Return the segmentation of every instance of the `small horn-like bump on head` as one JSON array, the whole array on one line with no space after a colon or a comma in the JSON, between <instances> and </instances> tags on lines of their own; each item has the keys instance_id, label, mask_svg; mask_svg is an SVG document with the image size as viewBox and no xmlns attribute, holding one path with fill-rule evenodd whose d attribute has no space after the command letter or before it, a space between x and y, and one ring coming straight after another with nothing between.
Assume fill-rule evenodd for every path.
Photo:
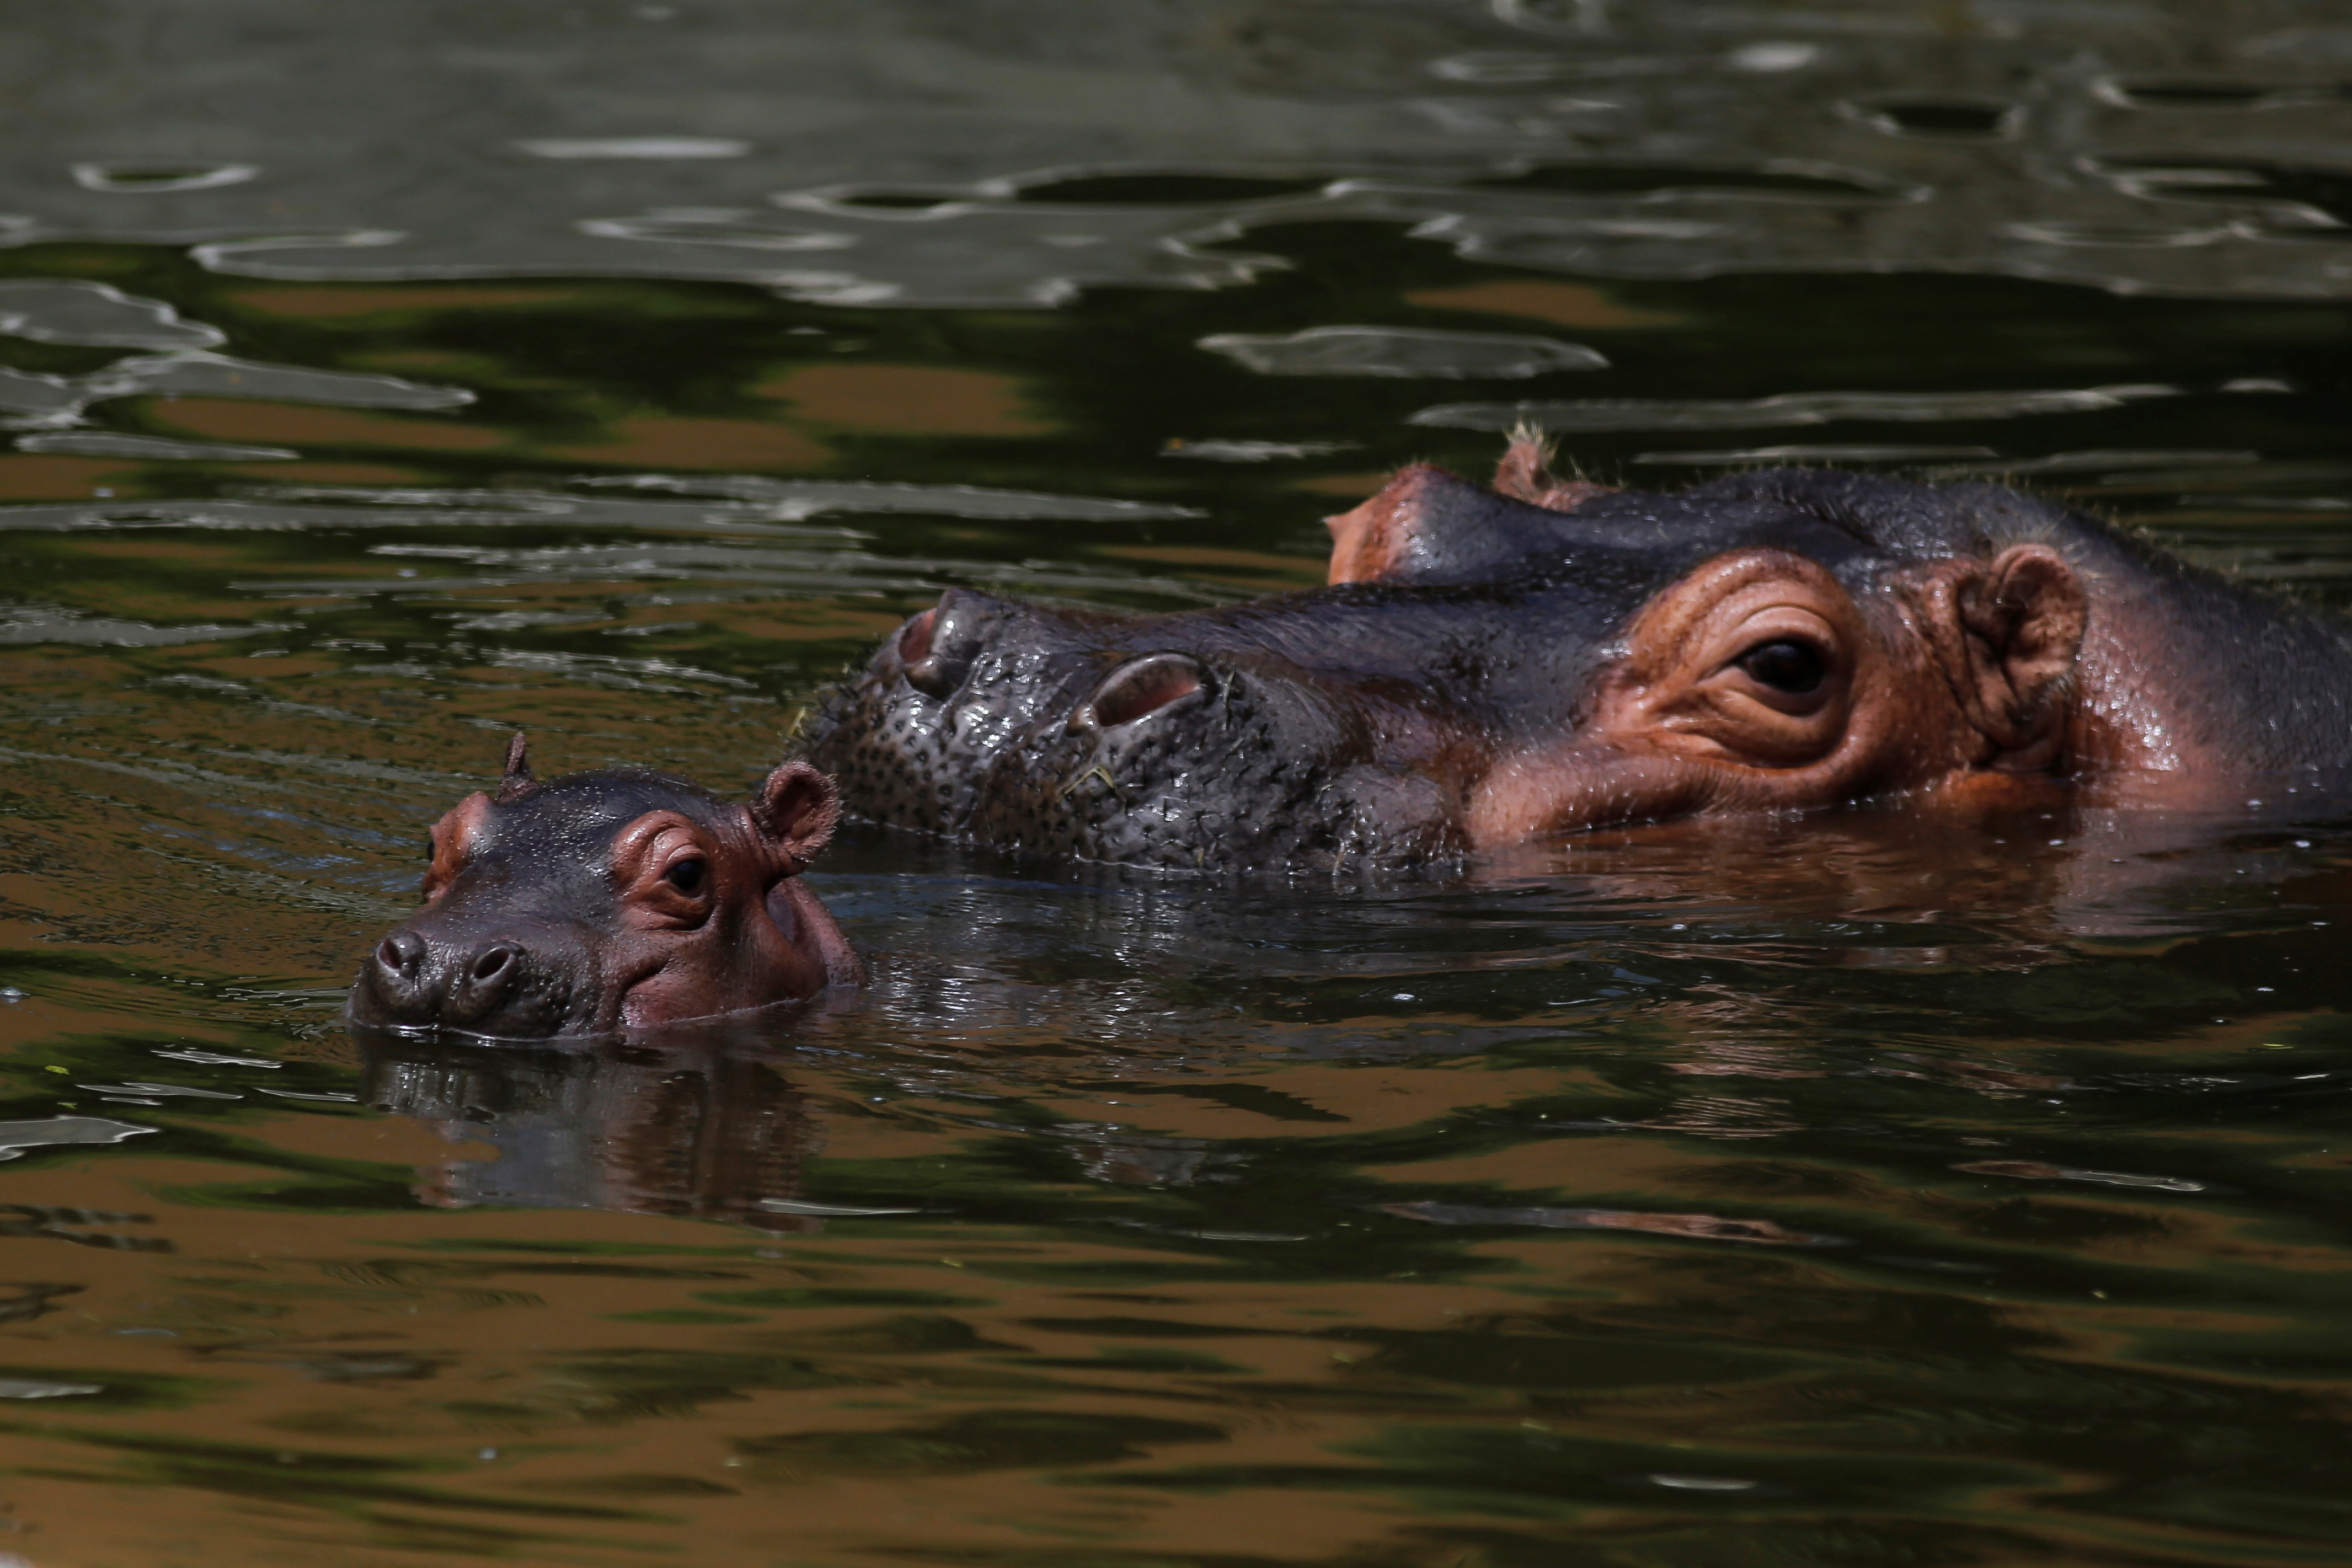
<instances>
[{"instance_id":1,"label":"small horn-like bump on head","mask_svg":"<svg viewBox=\"0 0 2352 1568\"><path fill-rule=\"evenodd\" d=\"M536 781L529 764L527 736L519 730L509 740L500 785L492 799L496 804L509 804L525 797L536 788Z\"/></svg>"}]
</instances>

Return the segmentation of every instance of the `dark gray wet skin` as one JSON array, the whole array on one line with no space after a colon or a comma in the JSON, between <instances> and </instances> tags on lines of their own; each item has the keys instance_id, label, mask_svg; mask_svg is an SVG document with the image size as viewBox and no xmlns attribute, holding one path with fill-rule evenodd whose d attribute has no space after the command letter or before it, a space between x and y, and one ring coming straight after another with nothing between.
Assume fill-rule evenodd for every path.
<instances>
[{"instance_id":1,"label":"dark gray wet skin","mask_svg":"<svg viewBox=\"0 0 2352 1568\"><path fill-rule=\"evenodd\" d=\"M1420 467L1382 493L1412 518L1405 546L1379 578L1218 609L1133 618L1053 610L956 589L901 627L823 707L806 736L810 761L841 778L850 810L872 821L1031 854L1221 873L1429 863L1477 847L1472 796L1506 762L1550 755L1591 730L1598 682L1626 659L1628 629L1662 591L1730 551L1762 549L1812 562L1885 624L1901 576L2026 541L2063 556L2144 681L2167 702L2168 745L2192 742L2249 773L2336 773L2352 762L2352 644L2340 623L2178 561L2093 518L1997 486L1931 486L1827 471L1765 470L1664 496L1626 490L1551 510ZM1905 773L1902 760L1801 805L1826 805L1927 780L1924 738L1919 768ZM1686 813L1671 794L1634 795L1573 827ZM2095 705L2107 694L2085 688L2065 698Z\"/></svg>"},{"instance_id":2,"label":"dark gray wet skin","mask_svg":"<svg viewBox=\"0 0 2352 1568\"><path fill-rule=\"evenodd\" d=\"M812 745L870 820L1045 853L1182 868L1244 861L1298 862L1410 852L1434 855L1455 846L1442 800L1428 784L1375 759L1383 713L1369 699L1338 700L1307 671L1275 659L1211 664L1183 653L1128 651L1137 630L1112 622L1080 627L1029 606L957 590L941 601L928 656L908 663L905 635L892 640L865 674L825 710ZM1386 703L1400 730L1411 721L1413 692L1401 684Z\"/></svg>"},{"instance_id":3,"label":"dark gray wet skin","mask_svg":"<svg viewBox=\"0 0 2352 1568\"><path fill-rule=\"evenodd\" d=\"M1047 610L958 589L908 623L822 711L809 731L810 759L841 779L850 810L869 820L1024 852L1173 868L1329 867L1352 862L1419 862L1461 851L1460 792L1513 737L1574 725L1577 702L1612 635L1650 594L1706 556L1747 544L1770 544L1843 564L1864 553L1857 538L1790 506L1740 493L1733 480L1687 498L1631 494L1605 497L1571 517L1457 484L1449 551L1406 585L1349 584L1219 610L1131 619Z\"/></svg>"}]
</instances>

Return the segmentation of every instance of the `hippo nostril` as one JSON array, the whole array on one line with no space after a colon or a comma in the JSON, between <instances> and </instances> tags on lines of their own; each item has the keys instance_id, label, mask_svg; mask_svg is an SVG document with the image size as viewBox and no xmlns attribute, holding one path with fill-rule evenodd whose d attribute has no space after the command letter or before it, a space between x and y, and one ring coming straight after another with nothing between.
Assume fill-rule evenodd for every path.
<instances>
[{"instance_id":1,"label":"hippo nostril","mask_svg":"<svg viewBox=\"0 0 2352 1568\"><path fill-rule=\"evenodd\" d=\"M469 967L470 977L478 985L491 985L503 977L514 963L517 954L513 945L497 942L476 956Z\"/></svg>"},{"instance_id":2,"label":"hippo nostril","mask_svg":"<svg viewBox=\"0 0 2352 1568\"><path fill-rule=\"evenodd\" d=\"M1109 728L1139 721L1208 687L1210 677L1205 668L1189 655L1162 652L1127 662L1107 675L1086 704L1073 716L1072 727Z\"/></svg>"},{"instance_id":3,"label":"hippo nostril","mask_svg":"<svg viewBox=\"0 0 2352 1568\"><path fill-rule=\"evenodd\" d=\"M897 645L906 684L928 696L943 701L961 686L982 643L992 613L984 601L975 602L952 590L941 597L939 605L911 620L900 632Z\"/></svg>"},{"instance_id":4,"label":"hippo nostril","mask_svg":"<svg viewBox=\"0 0 2352 1568\"><path fill-rule=\"evenodd\" d=\"M383 969L404 979L414 980L418 974L427 948L424 940L414 932L396 932L383 939L376 951L376 961Z\"/></svg>"},{"instance_id":5,"label":"hippo nostril","mask_svg":"<svg viewBox=\"0 0 2352 1568\"><path fill-rule=\"evenodd\" d=\"M931 653L933 632L939 612L935 607L914 617L902 627L898 638L898 651L902 663L910 667L927 661Z\"/></svg>"}]
</instances>

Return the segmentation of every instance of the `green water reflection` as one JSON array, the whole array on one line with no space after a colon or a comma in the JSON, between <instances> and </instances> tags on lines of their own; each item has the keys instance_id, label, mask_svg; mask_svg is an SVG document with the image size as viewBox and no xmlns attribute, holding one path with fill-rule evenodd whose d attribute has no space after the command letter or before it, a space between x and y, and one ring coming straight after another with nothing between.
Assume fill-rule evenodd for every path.
<instances>
[{"instance_id":1,"label":"green water reflection","mask_svg":"<svg viewBox=\"0 0 2352 1568\"><path fill-rule=\"evenodd\" d=\"M1588 404L1567 453L1600 476L1671 485L1750 446L1917 447L2126 516L2199 555L2338 602L2352 597L2338 305L2147 298L1958 275L1601 281L1472 261L1384 222L1261 225L1247 248L1286 264L1223 294L1103 287L1053 311L823 307L731 284L572 278L347 283L225 277L167 248L46 244L0 253L7 277L99 281L221 329L239 362L375 378L285 397L218 385L100 398L68 442L0 455L0 1116L9 1145L0 1338L0 1498L32 1563L305 1562L1179 1563L2328 1563L2343 1556L2352 1039L2338 1017L2352 844L2338 827L2052 812L1931 837L1897 809L1612 834L1443 879L1334 888L1169 882L1010 862L897 837L852 837L814 879L875 964L862 1006L583 1051L470 1051L352 1040L336 1022L344 977L412 894L423 830L527 726L544 768L644 762L745 788L783 748L794 712L900 618L957 583L1138 609L1223 601L1318 580L1322 516L1414 457L1481 470L1492 433L1411 416L1442 403ZM1575 339L1611 364L1515 382L1260 375L1195 340L1330 323ZM1589 404L2143 388L2067 409L1702 427ZM0 366L62 382L113 375L121 349L0 337ZM1062 204L1282 198L1286 184L1146 189L1109 176L1050 192ZM91 434L289 451L288 457L151 455Z\"/></svg>"}]
</instances>

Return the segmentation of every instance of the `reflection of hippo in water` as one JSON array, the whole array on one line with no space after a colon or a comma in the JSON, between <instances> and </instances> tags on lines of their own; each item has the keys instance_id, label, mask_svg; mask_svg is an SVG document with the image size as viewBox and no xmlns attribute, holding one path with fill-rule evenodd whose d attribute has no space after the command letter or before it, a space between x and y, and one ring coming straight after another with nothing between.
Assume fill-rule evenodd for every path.
<instances>
[{"instance_id":1,"label":"reflection of hippo in water","mask_svg":"<svg viewBox=\"0 0 2352 1568\"><path fill-rule=\"evenodd\" d=\"M489 1143L497 1158L459 1155L425 1172L423 1197L437 1205L600 1208L719 1218L772 1230L807 1229L806 1207L793 1204L811 1134L801 1094L784 1076L780 1061L759 1046L758 1031L720 1024L611 1043L486 1050L377 1035L362 1039L371 1103L436 1124L455 1143Z\"/></svg>"},{"instance_id":2,"label":"reflection of hippo in water","mask_svg":"<svg viewBox=\"0 0 2352 1568\"><path fill-rule=\"evenodd\" d=\"M770 775L748 806L722 802L684 779L650 772L612 770L575 774L542 784L532 780L518 735L498 794L471 794L435 824L423 910L383 939L362 970L349 1003L354 1021L375 1026L449 1028L486 1036L530 1039L590 1035L743 1010L859 983L860 966L839 928L798 874L829 840L839 808L834 782L803 763L787 762Z\"/></svg>"},{"instance_id":3,"label":"reflection of hippo in water","mask_svg":"<svg viewBox=\"0 0 2352 1568\"><path fill-rule=\"evenodd\" d=\"M1937 487L1825 472L1758 471L1665 497L1553 480L1537 442L1517 438L1489 491L1418 465L1332 525L1329 586L1225 609L1140 618L1036 608L957 590L907 623L817 721L808 755L841 778L853 809L877 821L1009 848L1165 866L1328 866L1349 860L1409 861L1615 822L1699 814L1805 809L1921 787L1980 790L2022 776L2137 777L2183 796L2229 790L2251 778L2352 764L2352 643L2336 623L2168 558L2100 522L1995 486Z\"/></svg>"}]
</instances>

